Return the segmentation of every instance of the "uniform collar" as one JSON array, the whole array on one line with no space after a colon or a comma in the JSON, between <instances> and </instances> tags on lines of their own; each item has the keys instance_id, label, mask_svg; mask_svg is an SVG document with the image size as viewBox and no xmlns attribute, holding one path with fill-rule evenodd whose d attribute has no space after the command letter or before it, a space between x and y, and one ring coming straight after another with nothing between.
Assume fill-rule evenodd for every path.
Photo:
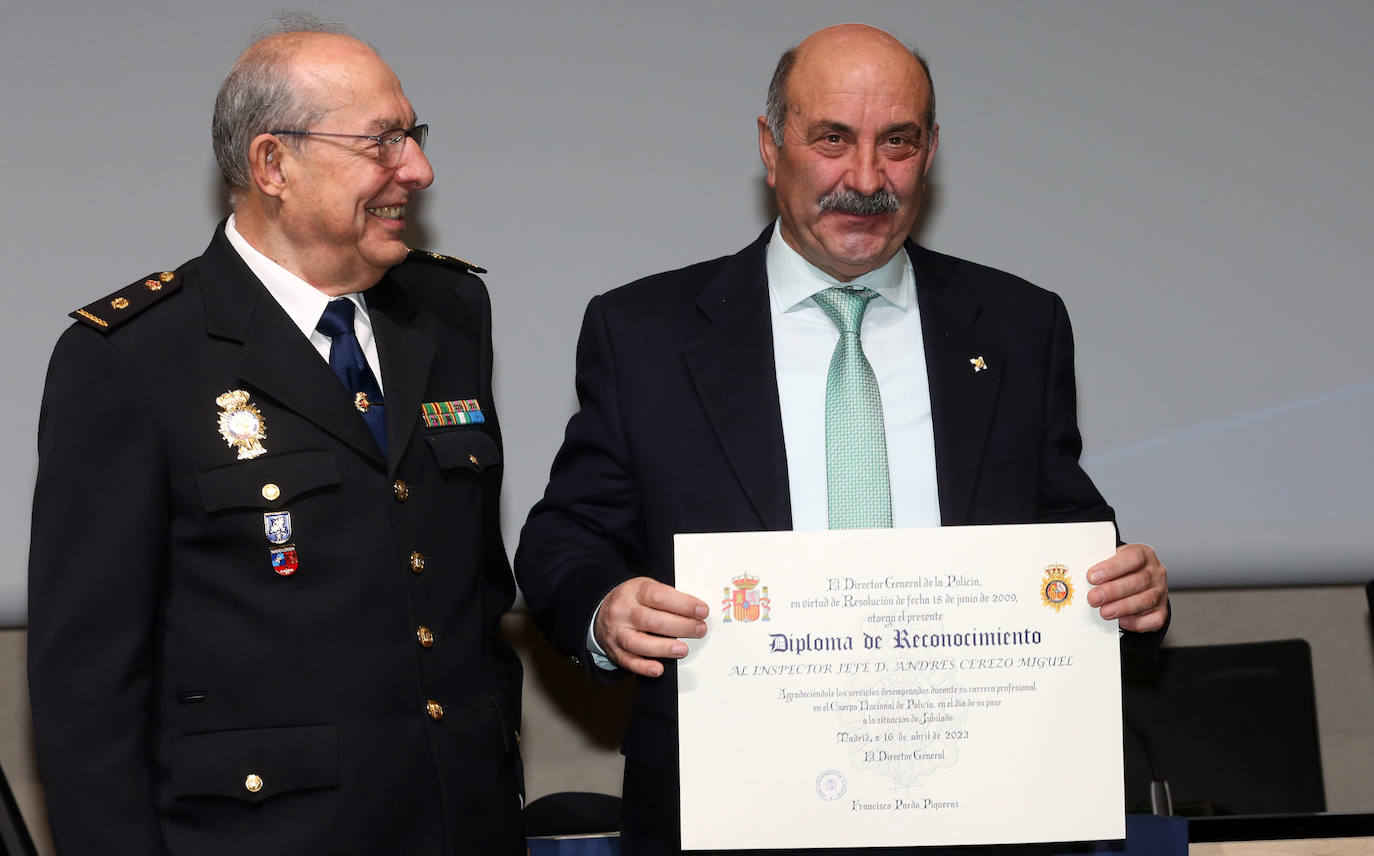
<instances>
[{"instance_id":1,"label":"uniform collar","mask_svg":"<svg viewBox=\"0 0 1374 856\"><path fill-rule=\"evenodd\" d=\"M224 233L230 244L253 273L307 338L313 333L328 303L333 299L263 254L249 243L235 228L235 217L231 214L225 224ZM364 324L370 332L371 324L364 295L360 292L343 295L353 301L358 310L355 314L355 326Z\"/></svg>"}]
</instances>

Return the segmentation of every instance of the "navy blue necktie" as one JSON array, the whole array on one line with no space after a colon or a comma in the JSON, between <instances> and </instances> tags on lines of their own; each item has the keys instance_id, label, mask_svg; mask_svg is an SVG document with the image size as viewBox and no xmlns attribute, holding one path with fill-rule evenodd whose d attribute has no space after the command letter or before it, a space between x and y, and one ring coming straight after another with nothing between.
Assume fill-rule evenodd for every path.
<instances>
[{"instance_id":1,"label":"navy blue necktie","mask_svg":"<svg viewBox=\"0 0 1374 856\"><path fill-rule=\"evenodd\" d=\"M330 301L315 329L331 340L329 365L352 396L355 405L385 456L387 451L384 400L377 382L365 358L354 331L355 303L347 297Z\"/></svg>"}]
</instances>

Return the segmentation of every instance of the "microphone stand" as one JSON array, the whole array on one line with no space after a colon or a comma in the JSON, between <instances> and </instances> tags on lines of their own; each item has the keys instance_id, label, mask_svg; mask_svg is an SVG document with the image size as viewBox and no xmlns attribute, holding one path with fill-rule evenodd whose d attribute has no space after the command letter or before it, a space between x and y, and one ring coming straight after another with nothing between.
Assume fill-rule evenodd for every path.
<instances>
[{"instance_id":1,"label":"microphone stand","mask_svg":"<svg viewBox=\"0 0 1374 856\"><path fill-rule=\"evenodd\" d=\"M1143 749L1151 771L1151 778L1149 789L1152 814L1156 816L1168 816L1173 814L1172 796L1168 782L1160 774L1157 761L1148 738L1132 721L1129 717L1123 714L1123 724L1135 737ZM1374 597L1374 584L1371 584L1371 597Z\"/></svg>"}]
</instances>

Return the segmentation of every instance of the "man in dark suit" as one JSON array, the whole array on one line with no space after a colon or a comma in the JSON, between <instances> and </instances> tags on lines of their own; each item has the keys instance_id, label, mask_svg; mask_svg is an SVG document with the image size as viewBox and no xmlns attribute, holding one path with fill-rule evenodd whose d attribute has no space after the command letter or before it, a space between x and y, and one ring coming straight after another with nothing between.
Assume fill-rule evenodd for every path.
<instances>
[{"instance_id":1,"label":"man in dark suit","mask_svg":"<svg viewBox=\"0 0 1374 856\"><path fill-rule=\"evenodd\" d=\"M498 635L497 621L515 592L497 523L503 449L491 397L490 305L482 282L459 260L408 250L402 239L407 205L434 179L415 114L392 70L367 45L326 25L308 24L257 40L239 59L220 89L213 126L216 151L235 206L202 255L172 271L154 274L79 310L52 357L42 409L30 566L30 676L36 741L55 839L61 854L521 854L520 662Z\"/></svg>"},{"instance_id":2,"label":"man in dark suit","mask_svg":"<svg viewBox=\"0 0 1374 856\"><path fill-rule=\"evenodd\" d=\"M673 588L673 533L690 532L1111 520L1114 514L1080 467L1071 332L1061 300L1012 276L930 251L910 242L925 176L938 144L933 91L925 62L888 34L864 25L840 25L816 33L780 60L758 128L761 154L778 201L780 220L741 253L635 282L590 302L576 355L580 410L570 422L544 497L530 513L516 558L517 579L537 620L558 646L600 675L617 668L640 676L626 737L624 851L632 856L678 852L676 673L670 666L705 629L708 604ZM876 414L881 453L850 468L880 471L878 510L854 516L844 465L832 474L834 459L854 460L852 444L829 436L830 382L841 349L854 347L882 395ZM1089 570L1090 603L1128 632L1127 646L1155 646L1168 617L1165 569L1145 545L1127 545ZM836 300L862 301L861 347L843 345Z\"/></svg>"}]
</instances>

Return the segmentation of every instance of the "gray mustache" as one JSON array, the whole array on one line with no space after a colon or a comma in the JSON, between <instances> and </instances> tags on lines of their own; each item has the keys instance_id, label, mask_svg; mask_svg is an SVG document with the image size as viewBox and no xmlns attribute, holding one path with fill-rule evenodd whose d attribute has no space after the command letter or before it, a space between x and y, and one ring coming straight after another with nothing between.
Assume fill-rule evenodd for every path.
<instances>
[{"instance_id":1,"label":"gray mustache","mask_svg":"<svg viewBox=\"0 0 1374 856\"><path fill-rule=\"evenodd\" d=\"M831 210L841 213L860 215L872 215L898 212L901 202L893 193L885 189L880 189L869 196L850 189L832 191L819 199L819 206L822 211Z\"/></svg>"}]
</instances>

